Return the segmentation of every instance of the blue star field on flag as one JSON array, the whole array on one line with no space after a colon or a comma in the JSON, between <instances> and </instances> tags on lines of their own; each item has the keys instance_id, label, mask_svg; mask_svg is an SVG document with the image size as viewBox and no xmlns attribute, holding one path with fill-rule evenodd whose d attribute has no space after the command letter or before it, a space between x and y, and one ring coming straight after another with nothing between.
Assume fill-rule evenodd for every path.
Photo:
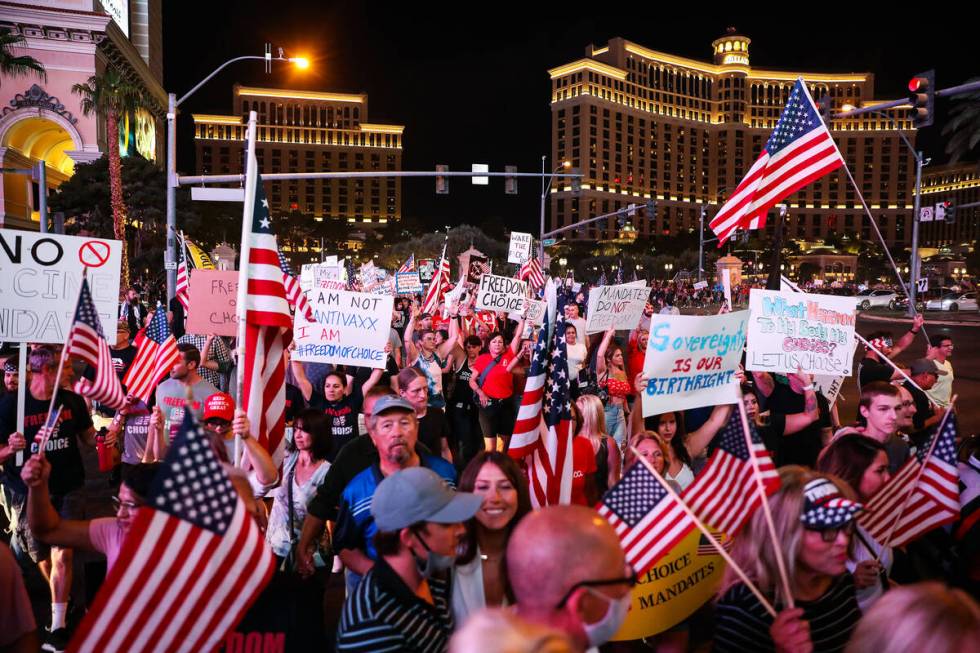
<instances>
[{"instance_id":1,"label":"blue star field on flag","mask_svg":"<svg viewBox=\"0 0 980 653\"><path fill-rule=\"evenodd\" d=\"M630 527L634 526L657 506L668 494L664 487L644 465L638 462L629 468L621 480L603 496L602 503L622 521Z\"/></svg>"},{"instance_id":2,"label":"blue star field on flag","mask_svg":"<svg viewBox=\"0 0 980 653\"><path fill-rule=\"evenodd\" d=\"M782 149L802 136L816 129L822 128L823 124L812 104L803 93L801 80L797 80L791 92L787 103L765 147L766 150L772 158Z\"/></svg>"}]
</instances>

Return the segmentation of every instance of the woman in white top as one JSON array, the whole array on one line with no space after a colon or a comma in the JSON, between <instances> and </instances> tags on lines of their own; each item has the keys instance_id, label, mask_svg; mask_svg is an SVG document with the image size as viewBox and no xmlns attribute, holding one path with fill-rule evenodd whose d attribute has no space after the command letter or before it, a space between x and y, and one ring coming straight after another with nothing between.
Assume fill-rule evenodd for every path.
<instances>
[{"instance_id":1,"label":"woman in white top","mask_svg":"<svg viewBox=\"0 0 980 653\"><path fill-rule=\"evenodd\" d=\"M514 602L506 576L505 554L509 537L513 529L523 516L530 512L531 506L527 480L515 462L506 453L482 451L475 456L460 475L459 491L476 493L484 498L482 506L475 516L466 523L466 532L453 573L452 607L457 628L461 627L468 617L485 607L505 605Z\"/></svg>"},{"instance_id":2,"label":"woman in white top","mask_svg":"<svg viewBox=\"0 0 980 653\"><path fill-rule=\"evenodd\" d=\"M867 505L875 494L890 480L889 463L884 445L876 440L863 435L854 433L840 436L824 449L817 462L818 471L835 475L848 483L857 494L860 502ZM858 524L846 564L854 579L857 599L862 611L866 612L883 594L887 588L888 578L894 559L892 547L884 547Z\"/></svg>"},{"instance_id":3,"label":"woman in white top","mask_svg":"<svg viewBox=\"0 0 980 653\"><path fill-rule=\"evenodd\" d=\"M588 359L588 349L585 341L578 338L578 330L574 323L567 323L565 331L567 354L568 377L573 385L574 388L579 378L579 373L587 363Z\"/></svg>"},{"instance_id":4,"label":"woman in white top","mask_svg":"<svg viewBox=\"0 0 980 653\"><path fill-rule=\"evenodd\" d=\"M303 523L307 513L307 504L322 483L330 466L327 457L331 447L330 420L321 410L307 409L299 414L294 423L292 441L287 441L287 456L283 462L283 483L275 490L266 533L267 538L275 555L282 560L288 558L294 543L298 542ZM316 567L324 567L328 562L317 552L314 557Z\"/></svg>"}]
</instances>

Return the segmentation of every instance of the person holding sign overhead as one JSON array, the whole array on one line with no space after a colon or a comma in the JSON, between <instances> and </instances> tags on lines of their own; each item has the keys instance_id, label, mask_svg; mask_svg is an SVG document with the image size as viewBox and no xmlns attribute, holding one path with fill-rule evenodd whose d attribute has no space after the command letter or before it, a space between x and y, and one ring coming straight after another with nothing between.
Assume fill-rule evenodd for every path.
<instances>
[{"instance_id":1,"label":"person holding sign overhead","mask_svg":"<svg viewBox=\"0 0 980 653\"><path fill-rule=\"evenodd\" d=\"M518 324L509 347L506 346L503 334L495 332L488 337L488 352L477 358L469 383L478 401L479 419L484 438L486 451L507 451L515 421L514 405L511 400L514 390L513 379L511 370L521 339L524 323L523 318Z\"/></svg>"},{"instance_id":2,"label":"person holding sign overhead","mask_svg":"<svg viewBox=\"0 0 980 653\"><path fill-rule=\"evenodd\" d=\"M605 405L605 416L607 431L615 440L619 447L624 447L627 435L627 426L626 417L627 397L632 394L632 387L627 377L624 355L620 346L613 341L615 330L611 326L605 333L597 351L596 362L599 387L605 390L608 395Z\"/></svg>"},{"instance_id":3,"label":"person holding sign overhead","mask_svg":"<svg viewBox=\"0 0 980 653\"><path fill-rule=\"evenodd\" d=\"M417 304L413 303L412 310L412 316L406 328L404 340L411 366L418 368L426 377L429 388L428 405L433 408L445 409L446 402L443 392L442 376L446 361L458 341L458 325L456 319L450 319L449 324L449 336L440 346L436 333L430 329L424 329L418 333L418 344L414 342L415 328L415 323L419 316L419 309Z\"/></svg>"}]
</instances>

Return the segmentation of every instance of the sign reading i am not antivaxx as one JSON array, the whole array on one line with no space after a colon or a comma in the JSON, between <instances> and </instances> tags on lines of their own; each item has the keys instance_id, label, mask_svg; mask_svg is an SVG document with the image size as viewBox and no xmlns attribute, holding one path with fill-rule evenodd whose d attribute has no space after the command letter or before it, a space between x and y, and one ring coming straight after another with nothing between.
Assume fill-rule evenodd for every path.
<instances>
[{"instance_id":1,"label":"sign reading i am not antivaxx","mask_svg":"<svg viewBox=\"0 0 980 653\"><path fill-rule=\"evenodd\" d=\"M374 368L384 368L387 356L385 348L389 338L394 296L335 290L320 290L314 289L308 295L314 318L313 322L307 321L302 313L297 311L294 319L295 359L300 361L342 364Z\"/></svg>"}]
</instances>

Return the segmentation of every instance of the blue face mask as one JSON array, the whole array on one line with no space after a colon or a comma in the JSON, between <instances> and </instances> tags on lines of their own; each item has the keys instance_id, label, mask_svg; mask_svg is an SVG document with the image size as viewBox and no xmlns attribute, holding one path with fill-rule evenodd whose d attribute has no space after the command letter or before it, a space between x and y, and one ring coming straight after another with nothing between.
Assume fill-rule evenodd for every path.
<instances>
[{"instance_id":1,"label":"blue face mask","mask_svg":"<svg viewBox=\"0 0 980 653\"><path fill-rule=\"evenodd\" d=\"M591 647L596 647L611 640L619 630L626 618L631 604L632 596L629 592L619 599L613 599L591 588L586 588L590 593L608 603L608 609L601 620L593 624L583 623L582 625Z\"/></svg>"},{"instance_id":2,"label":"blue face mask","mask_svg":"<svg viewBox=\"0 0 980 653\"><path fill-rule=\"evenodd\" d=\"M445 572L453 567L455 563L454 557L433 552L418 531L413 531L416 537L428 553L427 558L423 560L418 556L413 553L417 569L422 576L427 579L438 573Z\"/></svg>"}]
</instances>

